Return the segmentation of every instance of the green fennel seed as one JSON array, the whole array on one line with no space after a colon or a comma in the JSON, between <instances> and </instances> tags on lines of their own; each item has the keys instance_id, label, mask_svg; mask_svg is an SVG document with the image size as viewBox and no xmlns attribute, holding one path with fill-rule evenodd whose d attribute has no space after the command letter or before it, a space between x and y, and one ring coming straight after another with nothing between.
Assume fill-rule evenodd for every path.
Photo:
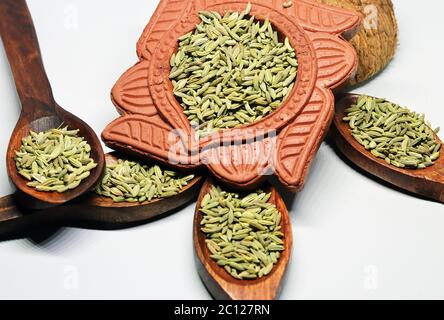
<instances>
[{"instance_id":1,"label":"green fennel seed","mask_svg":"<svg viewBox=\"0 0 444 320\"><path fill-rule=\"evenodd\" d=\"M27 185L40 191L49 192L57 192L61 193L75 188L80 185L81 181L89 177L91 172L97 165L90 156L91 148L89 144L85 141L83 137L78 137L79 130L70 130L67 127L63 128L59 128L37 133L32 131L27 137L23 138L21 146L15 157L16 167L19 174L29 181Z\"/></svg>"},{"instance_id":2,"label":"green fennel seed","mask_svg":"<svg viewBox=\"0 0 444 320\"><path fill-rule=\"evenodd\" d=\"M95 191L98 195L110 198L115 202L140 202L150 201L157 198L165 198L173 196L179 193L195 175L190 175L184 176L172 171L167 170L163 170L157 165L151 166L143 165L137 162L128 160L119 159L114 163L107 163L104 175L100 184L96 187Z\"/></svg>"},{"instance_id":3,"label":"green fennel seed","mask_svg":"<svg viewBox=\"0 0 444 320\"><path fill-rule=\"evenodd\" d=\"M277 263L282 252L285 248L284 235L281 229L281 214L274 205L268 202L272 194L258 191L242 197L238 194L224 191L219 187L213 186L209 193L205 195L199 207L202 213L201 230L206 236L206 244L213 260L234 278L242 280L261 278L269 274Z\"/></svg>"},{"instance_id":4,"label":"green fennel seed","mask_svg":"<svg viewBox=\"0 0 444 320\"><path fill-rule=\"evenodd\" d=\"M211 133L218 130L242 126L261 120L281 106L294 87L298 70L298 63L295 52L288 39L281 40L268 19L263 22L256 21L254 16L249 16L251 5L250 3L244 12L228 12L222 17L218 12L200 12L201 23L191 32L180 38L178 51L171 58L170 63L171 67L170 78L173 84L175 94L191 124L201 136Z\"/></svg>"},{"instance_id":5,"label":"green fennel seed","mask_svg":"<svg viewBox=\"0 0 444 320\"><path fill-rule=\"evenodd\" d=\"M430 128L430 124L425 121L425 116L411 111L396 104L380 99L364 96L360 96L356 104L345 110L347 115L342 120L348 122L352 135L356 141L373 154L374 156L385 160L387 164L400 168L417 169L423 169L433 165L440 155L441 144L437 140L435 136L439 129L434 131Z\"/></svg>"},{"instance_id":6,"label":"green fennel seed","mask_svg":"<svg viewBox=\"0 0 444 320\"><path fill-rule=\"evenodd\" d=\"M291 1L285 1L287 2L283 2L283 8L287 8L286 9L291 7L293 6L293 2Z\"/></svg>"}]
</instances>

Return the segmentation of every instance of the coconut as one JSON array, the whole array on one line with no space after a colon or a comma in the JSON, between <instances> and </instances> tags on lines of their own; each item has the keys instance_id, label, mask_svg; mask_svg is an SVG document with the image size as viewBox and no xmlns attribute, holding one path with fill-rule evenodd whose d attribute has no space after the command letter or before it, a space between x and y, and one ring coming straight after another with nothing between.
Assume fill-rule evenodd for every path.
<instances>
[{"instance_id":1,"label":"coconut","mask_svg":"<svg viewBox=\"0 0 444 320\"><path fill-rule=\"evenodd\" d=\"M317 0L318 2L343 8L355 10L361 13L364 17L363 25L360 30L351 41L357 52L359 57L359 64L357 73L355 77L349 80L349 84L352 85L365 81L372 77L382 70L391 60L396 52L398 32L397 22L391 0Z\"/></svg>"}]
</instances>

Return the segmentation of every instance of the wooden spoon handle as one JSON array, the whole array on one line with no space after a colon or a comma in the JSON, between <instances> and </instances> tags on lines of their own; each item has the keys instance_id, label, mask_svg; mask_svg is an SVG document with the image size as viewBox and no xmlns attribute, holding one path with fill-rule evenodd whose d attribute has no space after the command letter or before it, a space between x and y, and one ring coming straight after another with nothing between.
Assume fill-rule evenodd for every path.
<instances>
[{"instance_id":1,"label":"wooden spoon handle","mask_svg":"<svg viewBox=\"0 0 444 320\"><path fill-rule=\"evenodd\" d=\"M103 230L123 228L132 224L131 215L127 217L124 213L127 211L113 208L107 210L87 203L87 196L79 200L66 204L57 207L53 207L40 210L30 210L16 205L15 196L9 195L0 199L0 241L25 237L30 233L42 227L52 226L63 227L75 227L94 228Z\"/></svg>"},{"instance_id":2,"label":"wooden spoon handle","mask_svg":"<svg viewBox=\"0 0 444 320\"><path fill-rule=\"evenodd\" d=\"M61 227L74 227L90 229L107 230L113 230L122 229L145 223L151 220L175 211L195 198L197 191L200 187L201 183L197 181L188 189L174 198L155 201L147 205L122 207L116 206L99 206L103 200L99 200L91 194L87 194L68 203L56 207L52 207L40 210L29 210L16 205L17 195L0 198L0 241L26 237L32 232L42 227L54 226Z\"/></svg>"},{"instance_id":3,"label":"wooden spoon handle","mask_svg":"<svg viewBox=\"0 0 444 320\"><path fill-rule=\"evenodd\" d=\"M33 115L34 119L49 113L54 113L54 109L55 105L51 87L44 69L37 37L29 10L25 0L0 0L0 32L12 71L19 96L22 103L23 112Z\"/></svg>"},{"instance_id":4,"label":"wooden spoon handle","mask_svg":"<svg viewBox=\"0 0 444 320\"><path fill-rule=\"evenodd\" d=\"M12 196L7 196L0 199L0 239L4 238L26 229L31 223L31 216L27 216L23 211L16 206Z\"/></svg>"}]
</instances>

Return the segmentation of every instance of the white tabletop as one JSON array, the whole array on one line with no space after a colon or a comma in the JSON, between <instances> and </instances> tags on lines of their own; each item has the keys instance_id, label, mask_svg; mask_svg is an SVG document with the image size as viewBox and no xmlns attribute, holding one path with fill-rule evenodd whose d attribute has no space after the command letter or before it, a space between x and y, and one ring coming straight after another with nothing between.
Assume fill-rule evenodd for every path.
<instances>
[{"instance_id":1,"label":"white tabletop","mask_svg":"<svg viewBox=\"0 0 444 320\"><path fill-rule=\"evenodd\" d=\"M281 299L334 298L381 299L392 298L444 298L444 205L415 198L382 185L351 168L338 157L329 145L324 144L319 151L304 190L297 195L287 197L294 229L294 249ZM64 228L44 244L36 244L26 239L0 243L0 298L58 298L209 299L210 295L200 281L194 264L192 242L192 222L194 205L190 204L187 208L169 217L133 229L109 232ZM70 0L28 0L35 23L47 72L58 103L85 120L99 133L117 115L109 99L109 90L124 70L136 62L135 43L157 5L157 0L106 1ZM421 6L415 1L395 0L400 30L400 46L395 60L381 75L356 91L389 99L425 113L434 125L444 126L443 78L444 71L442 34L444 2L428 0ZM19 103L4 51L0 45L0 89L1 97L0 154L5 154L9 138L19 114ZM0 156L0 197L14 191L6 174L5 157Z\"/></svg>"}]
</instances>

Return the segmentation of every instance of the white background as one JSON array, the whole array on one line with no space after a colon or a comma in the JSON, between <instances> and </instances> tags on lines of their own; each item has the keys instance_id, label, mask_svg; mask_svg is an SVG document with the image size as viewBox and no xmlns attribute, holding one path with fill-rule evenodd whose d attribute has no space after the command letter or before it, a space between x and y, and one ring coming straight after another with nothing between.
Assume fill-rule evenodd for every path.
<instances>
[{"instance_id":1,"label":"white background","mask_svg":"<svg viewBox=\"0 0 444 320\"><path fill-rule=\"evenodd\" d=\"M444 298L444 205L415 198L381 185L356 171L343 162L328 145L324 143L317 156L305 189L296 196L287 196L294 232L294 250L286 281L281 295L281 299L341 299ZM194 204L167 218L133 229L111 232L64 229L42 245L26 239L0 243L0 298L63 298L211 299L195 270L192 245L192 221ZM157 5L157 0L106 1L102 0L28 0L35 23L47 72L58 103L85 120L99 133L117 115L109 99L110 89L121 73L136 62L135 43ZM400 46L395 60L381 75L356 91L386 98L425 113L434 125L444 126L443 79L444 72L442 31L444 26L442 1L427 0L427 4L416 1L395 0L400 30ZM19 114L20 107L7 61L0 45L0 97L1 101L0 154L4 156L9 138ZM0 195L6 195L14 191L6 175L5 158L0 156Z\"/></svg>"}]
</instances>

